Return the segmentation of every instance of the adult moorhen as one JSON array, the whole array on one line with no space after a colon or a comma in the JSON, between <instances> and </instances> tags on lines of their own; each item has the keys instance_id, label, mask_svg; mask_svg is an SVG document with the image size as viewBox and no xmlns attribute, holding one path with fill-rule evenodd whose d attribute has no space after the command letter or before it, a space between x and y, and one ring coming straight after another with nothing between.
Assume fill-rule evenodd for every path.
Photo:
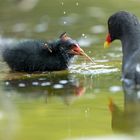
<instances>
[{"instance_id":1,"label":"adult moorhen","mask_svg":"<svg viewBox=\"0 0 140 140\"><path fill-rule=\"evenodd\" d=\"M67 69L70 61L74 56L75 55L82 55L86 57L92 61L92 59L88 57L80 47L77 42L66 35L66 33L63 33L58 40L49 42L38 40L29 40L20 42L16 44L10 46L6 46L2 53L3 58L7 63L12 70L17 71L33 72L40 71L52 71L63 70Z\"/></svg>"},{"instance_id":2,"label":"adult moorhen","mask_svg":"<svg viewBox=\"0 0 140 140\"><path fill-rule=\"evenodd\" d=\"M134 15L128 12L124 11L120 11L116 13L109 17L108 22L108 27L109 33L104 44L104 47L108 47L111 42L117 39L121 40L122 46L123 57L122 68L122 75L123 81L126 87L133 88L139 87L140 83L140 23L137 17Z\"/></svg>"}]
</instances>

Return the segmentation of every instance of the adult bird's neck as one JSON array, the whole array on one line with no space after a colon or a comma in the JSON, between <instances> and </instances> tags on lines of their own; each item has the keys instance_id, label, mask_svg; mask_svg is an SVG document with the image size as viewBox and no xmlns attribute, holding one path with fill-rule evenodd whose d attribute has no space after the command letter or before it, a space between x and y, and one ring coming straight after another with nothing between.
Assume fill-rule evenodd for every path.
<instances>
[{"instance_id":1,"label":"adult bird's neck","mask_svg":"<svg viewBox=\"0 0 140 140\"><path fill-rule=\"evenodd\" d=\"M130 31L127 35L126 33L125 36L121 38L122 45L123 59L123 64L124 66L126 62L129 61L129 60L133 54L133 53L139 49L140 49L140 31L138 32L133 32L133 30L130 34Z\"/></svg>"}]
</instances>

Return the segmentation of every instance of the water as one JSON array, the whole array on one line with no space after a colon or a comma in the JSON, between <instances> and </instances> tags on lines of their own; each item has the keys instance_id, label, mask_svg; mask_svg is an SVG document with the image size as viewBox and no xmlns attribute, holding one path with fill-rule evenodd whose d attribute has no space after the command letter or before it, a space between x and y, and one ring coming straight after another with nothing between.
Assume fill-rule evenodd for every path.
<instances>
[{"instance_id":1,"label":"water","mask_svg":"<svg viewBox=\"0 0 140 140\"><path fill-rule=\"evenodd\" d=\"M64 1L57 0L53 1L38 0L20 1L10 0L1 1L0 10L1 19L0 22L0 46L22 39L32 38L39 39L52 40L58 38L61 33L65 31L73 38L77 40L83 49L95 62L95 64L93 64L81 57L76 57L70 66L68 71L64 71L48 73L37 73L31 74L14 72L10 72L8 66L0 58L0 140L36 140L40 139L55 140L68 140L113 139L126 139L126 140L139 138L140 123L139 116L139 92L132 99L133 94L124 95L121 82L121 60L122 56L120 42L116 42L112 43L111 48L107 50L102 47L107 33L107 18L114 12L125 9L126 10L131 11L140 17L139 10L139 1L129 0L117 0L119 1L112 0L100 1L90 0L86 1L82 0Z\"/></svg>"}]
</instances>

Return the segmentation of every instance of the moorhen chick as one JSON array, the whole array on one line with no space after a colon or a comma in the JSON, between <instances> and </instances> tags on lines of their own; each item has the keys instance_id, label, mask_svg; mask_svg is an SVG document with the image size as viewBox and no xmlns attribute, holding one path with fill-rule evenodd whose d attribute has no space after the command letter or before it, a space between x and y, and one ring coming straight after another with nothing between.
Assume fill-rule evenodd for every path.
<instances>
[{"instance_id":1,"label":"moorhen chick","mask_svg":"<svg viewBox=\"0 0 140 140\"><path fill-rule=\"evenodd\" d=\"M109 32L107 36L106 41L104 44L104 48L109 47L109 44L113 41L117 39L121 41L122 45L123 60L122 65L122 78L125 85L126 86L130 88L135 88L139 86L140 84L140 23L137 17L134 15L128 12L124 11L120 11L116 13L109 17L108 22L108 30Z\"/></svg>"},{"instance_id":2,"label":"moorhen chick","mask_svg":"<svg viewBox=\"0 0 140 140\"><path fill-rule=\"evenodd\" d=\"M11 46L5 46L4 50L3 50L2 54L4 61L6 61L9 66L13 71L28 72L47 71L53 71L64 70L68 68L70 60L76 55L82 55L86 57L92 61L92 59L88 57L80 47L77 42L69 37L68 37L66 33L63 33L58 40L49 42L45 41L37 40L30 40L22 41L13 45L11 43Z\"/></svg>"}]
</instances>

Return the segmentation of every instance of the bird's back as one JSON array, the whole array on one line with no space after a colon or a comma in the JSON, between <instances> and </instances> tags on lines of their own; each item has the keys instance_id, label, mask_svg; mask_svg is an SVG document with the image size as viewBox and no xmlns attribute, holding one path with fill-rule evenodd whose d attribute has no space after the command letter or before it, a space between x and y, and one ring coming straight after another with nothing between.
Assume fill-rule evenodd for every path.
<instances>
[{"instance_id":1,"label":"bird's back","mask_svg":"<svg viewBox=\"0 0 140 140\"><path fill-rule=\"evenodd\" d=\"M28 40L26 41L22 41L11 46L8 46L4 49L3 54L3 58L8 64L12 69L12 70L19 71L26 71L30 72L37 71L46 71L55 70L64 69L64 66L60 66L59 61L59 60L61 56L57 53L51 53L48 49L44 47L44 44L47 43L47 42L39 40ZM64 65L63 61L62 64Z\"/></svg>"},{"instance_id":2,"label":"bird's back","mask_svg":"<svg viewBox=\"0 0 140 140\"><path fill-rule=\"evenodd\" d=\"M29 69L27 68L31 69L32 68L28 68L35 63L32 62L35 62L35 59L38 58L39 51L41 50L41 46L43 43L42 41L26 40L27 41L23 40L25 41L21 41L17 43L16 43L6 46L5 47L2 54L4 61L6 61L10 67L14 70L18 70L21 71Z\"/></svg>"}]
</instances>

